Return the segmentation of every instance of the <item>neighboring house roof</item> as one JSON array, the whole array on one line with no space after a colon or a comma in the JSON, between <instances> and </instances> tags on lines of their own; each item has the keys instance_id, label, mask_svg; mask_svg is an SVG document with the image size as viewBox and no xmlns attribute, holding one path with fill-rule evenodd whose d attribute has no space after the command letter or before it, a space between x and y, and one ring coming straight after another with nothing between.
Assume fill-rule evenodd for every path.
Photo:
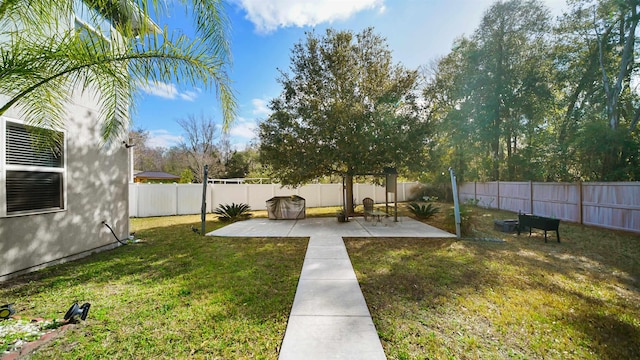
<instances>
[{"instance_id":1,"label":"neighboring house roof","mask_svg":"<svg viewBox=\"0 0 640 360\"><path fill-rule=\"evenodd\" d=\"M168 180L174 180L180 179L180 176L177 176L169 173L157 171L144 171L134 175L135 178L142 179L147 179Z\"/></svg>"}]
</instances>

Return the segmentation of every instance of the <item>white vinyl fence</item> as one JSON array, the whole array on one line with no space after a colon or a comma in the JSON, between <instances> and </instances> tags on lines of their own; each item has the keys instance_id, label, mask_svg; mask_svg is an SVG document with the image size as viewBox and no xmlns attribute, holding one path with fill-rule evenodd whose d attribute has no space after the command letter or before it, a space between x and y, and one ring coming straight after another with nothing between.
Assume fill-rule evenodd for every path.
<instances>
[{"instance_id":1,"label":"white vinyl fence","mask_svg":"<svg viewBox=\"0 0 640 360\"><path fill-rule=\"evenodd\" d=\"M472 199L476 199L479 206L517 212L531 213L535 215L557 218L562 220L595 226L636 232L640 232L640 182L574 183L505 182L474 182L464 183L459 186L459 197L462 202Z\"/></svg>"},{"instance_id":2,"label":"white vinyl fence","mask_svg":"<svg viewBox=\"0 0 640 360\"><path fill-rule=\"evenodd\" d=\"M306 201L306 207L342 206L342 184L309 184L294 189L288 188L283 188L278 184L208 184L206 194L207 212L210 212L221 204L246 203L254 210L265 210L267 200L275 196L284 196L297 195L303 197ZM201 207L203 184L152 184L136 183L129 185L129 212L131 217L143 217L192 214L200 214ZM383 203L385 199L385 187L368 184L354 184L354 198L359 205L365 197L370 197L377 203ZM408 200L411 188L418 183L398 183L398 201L404 201ZM389 194L389 200L393 202L393 194Z\"/></svg>"}]
</instances>

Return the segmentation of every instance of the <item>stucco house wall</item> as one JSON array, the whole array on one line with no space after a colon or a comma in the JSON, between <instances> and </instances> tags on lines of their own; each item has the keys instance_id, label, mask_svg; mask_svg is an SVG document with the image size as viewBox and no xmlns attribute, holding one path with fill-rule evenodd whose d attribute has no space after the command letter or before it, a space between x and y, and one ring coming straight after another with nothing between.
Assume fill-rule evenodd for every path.
<instances>
[{"instance_id":1,"label":"stucco house wall","mask_svg":"<svg viewBox=\"0 0 640 360\"><path fill-rule=\"evenodd\" d=\"M113 228L120 239L125 238L129 232L128 193L128 150L121 142L126 139L115 139L111 145L105 146L101 140L98 118L98 102L91 91L76 91L68 106L64 129L66 142L65 154L66 174L64 197L65 209L24 215L13 215L0 211L0 281L50 265L71 260L120 245L102 221L106 221ZM27 121L17 109L11 109L0 118L0 131L4 131L6 121ZM0 173L0 206L7 205L2 200L6 193L5 180ZM5 164L0 149L0 172ZM113 44L122 39L113 38L116 34L111 33ZM5 146L0 135L0 148ZM7 99L0 94L3 104ZM68 26L74 26L72 18Z\"/></svg>"},{"instance_id":2,"label":"stucco house wall","mask_svg":"<svg viewBox=\"0 0 640 360\"><path fill-rule=\"evenodd\" d=\"M105 149L101 144L99 126L97 119L97 105L85 95L69 106L66 128L66 209L48 213L17 216L0 218L0 281L27 271L31 271L50 264L85 256L96 251L113 248L119 244L102 221L105 221L113 227L120 239L125 238L129 233L128 208L128 150L120 143ZM19 114L11 113L4 117L11 119L21 119Z\"/></svg>"}]
</instances>

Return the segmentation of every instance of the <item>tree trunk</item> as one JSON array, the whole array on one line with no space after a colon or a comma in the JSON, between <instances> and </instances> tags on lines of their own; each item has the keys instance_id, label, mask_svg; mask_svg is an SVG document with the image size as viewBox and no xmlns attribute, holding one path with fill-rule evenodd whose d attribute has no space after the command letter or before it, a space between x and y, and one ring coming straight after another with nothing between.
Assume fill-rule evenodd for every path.
<instances>
[{"instance_id":1,"label":"tree trunk","mask_svg":"<svg viewBox=\"0 0 640 360\"><path fill-rule=\"evenodd\" d=\"M354 206L353 183L353 175L346 175L345 188L346 186L346 206L345 213L349 216L353 216L354 214Z\"/></svg>"},{"instance_id":2,"label":"tree trunk","mask_svg":"<svg viewBox=\"0 0 640 360\"><path fill-rule=\"evenodd\" d=\"M609 127L613 130L617 129L620 121L619 116L620 116L618 108L620 96L622 92L624 79L627 78L631 70L631 65L634 60L635 34L638 22L636 9L635 5L631 5L630 9L631 13L628 30L628 35L624 37L625 31L625 27L624 14L620 14L620 35L625 38L620 40L623 47L617 76L614 83L610 85L610 79L606 72L605 66L603 45L606 41L613 28L614 24L607 28L602 35L598 34L599 58L604 90L606 95L606 106L609 123Z\"/></svg>"}]
</instances>

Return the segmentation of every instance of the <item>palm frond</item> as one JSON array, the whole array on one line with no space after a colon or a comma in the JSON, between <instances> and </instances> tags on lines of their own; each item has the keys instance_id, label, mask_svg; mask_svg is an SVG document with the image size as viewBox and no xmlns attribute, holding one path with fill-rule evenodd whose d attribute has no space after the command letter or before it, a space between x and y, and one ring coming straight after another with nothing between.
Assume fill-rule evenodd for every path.
<instances>
[{"instance_id":1,"label":"palm frond","mask_svg":"<svg viewBox=\"0 0 640 360\"><path fill-rule=\"evenodd\" d=\"M15 107L23 113L31 125L59 128L63 128L67 105L77 91L94 94L99 101L103 140L108 143L127 131L130 111L134 110L139 83L170 82L178 85L214 89L221 106L225 128L233 121L236 115L236 100L228 73L229 62L228 25L221 0L193 0L194 9L202 10L194 14L198 27L206 36L192 40L183 35L169 32L166 27L162 33L147 32L153 24L140 24L147 35L136 41L114 44L80 35L76 30L59 31L58 19L72 19L74 1L57 1L55 6L36 4L30 8L24 0L5 0L0 6L0 34L7 40L0 45L0 92L9 98L5 103L0 103L0 115ZM103 11L114 4L112 0L91 0ZM149 10L145 1L137 1L141 4L138 16L148 15ZM123 29L125 34L133 34L131 29ZM15 24L25 24L23 29ZM206 23L207 18L215 24Z\"/></svg>"}]
</instances>

